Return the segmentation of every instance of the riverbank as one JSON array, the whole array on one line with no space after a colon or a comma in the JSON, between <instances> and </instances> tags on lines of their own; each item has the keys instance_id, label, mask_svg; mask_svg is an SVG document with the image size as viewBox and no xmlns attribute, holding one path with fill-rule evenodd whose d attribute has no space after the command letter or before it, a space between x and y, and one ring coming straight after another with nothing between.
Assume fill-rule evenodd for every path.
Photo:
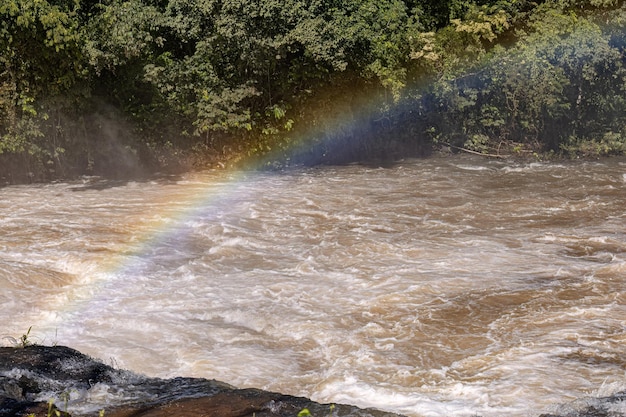
<instances>
[{"instance_id":1,"label":"riverbank","mask_svg":"<svg viewBox=\"0 0 626 417\"><path fill-rule=\"evenodd\" d=\"M138 180L163 175L177 175L210 169L221 170L271 170L318 166L338 166L352 164L380 167L390 167L408 159L444 158L462 156L475 156L491 160L499 160L513 164L551 161L556 162L580 160L593 160L623 157L623 154L604 154L600 152L586 152L566 154L549 151L544 152L530 147L517 147L515 143L500 146L497 150L481 152L445 143L418 148L410 146L400 146L388 152L382 148L372 149L353 149L354 144L347 146L343 141L335 144L296 150L290 158L274 158L268 155L249 157L244 150L221 153L211 149L184 148L170 149L161 148L155 149L128 147L116 149L113 154L102 156L102 161L94 166L76 167L71 169L42 171L31 161L8 154L0 154L0 186L68 181L89 177L115 181Z\"/></svg>"},{"instance_id":2,"label":"riverbank","mask_svg":"<svg viewBox=\"0 0 626 417\"><path fill-rule=\"evenodd\" d=\"M68 417L104 415L108 417L139 417L190 416L233 417L256 416L262 417L295 416L307 409L312 416L395 417L397 414L339 404L319 404L309 399L255 389L238 389L220 381L195 378L177 378L169 379L149 378L127 371L114 368L68 347L31 345L21 348L0 348L0 416L50 416L61 410L59 414Z\"/></svg>"},{"instance_id":3,"label":"riverbank","mask_svg":"<svg viewBox=\"0 0 626 417\"><path fill-rule=\"evenodd\" d=\"M243 417L247 416L272 417L316 416L351 417L398 417L400 415L373 409L364 409L342 404L320 404L307 398L291 396L257 389L239 389L223 382L208 379L179 377L170 379L149 378L128 371L117 369L68 347L31 345L21 348L0 347L0 416L30 417L48 416L71 417L103 415L109 417L171 417L178 416ZM626 391L600 398L584 399L560 408L560 412L539 415L539 417L616 417L626 416Z\"/></svg>"}]
</instances>

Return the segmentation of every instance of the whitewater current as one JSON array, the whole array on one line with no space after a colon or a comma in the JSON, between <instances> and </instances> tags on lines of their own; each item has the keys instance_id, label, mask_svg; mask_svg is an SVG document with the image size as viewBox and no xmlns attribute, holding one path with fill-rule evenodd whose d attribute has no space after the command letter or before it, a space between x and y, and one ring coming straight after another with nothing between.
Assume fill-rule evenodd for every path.
<instances>
[{"instance_id":1,"label":"whitewater current","mask_svg":"<svg viewBox=\"0 0 626 417\"><path fill-rule=\"evenodd\" d=\"M115 366L151 376L215 378L241 388L252 387L307 397L319 402L338 402L417 416L534 416L587 396L605 395L626 388L626 159L559 163L518 163L463 157L405 160L388 167L356 165L299 169L280 172L235 172L211 171L130 181L111 181L90 177L77 182L0 187L0 334L5 345L15 344L30 327L29 341L70 346ZM100 389L71 403L80 412L82 400L115 402L120 391Z\"/></svg>"}]
</instances>

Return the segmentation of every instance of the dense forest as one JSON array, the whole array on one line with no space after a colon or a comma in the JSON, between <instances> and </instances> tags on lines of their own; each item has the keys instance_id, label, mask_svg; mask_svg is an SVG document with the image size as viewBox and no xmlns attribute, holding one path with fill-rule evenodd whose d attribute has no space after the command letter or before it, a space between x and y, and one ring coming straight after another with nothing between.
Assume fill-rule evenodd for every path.
<instances>
[{"instance_id":1,"label":"dense forest","mask_svg":"<svg viewBox=\"0 0 626 417\"><path fill-rule=\"evenodd\" d=\"M147 0L0 0L0 183L49 180L84 175L130 175L143 170L170 170L255 163L255 167L331 163L425 155L437 149L464 150L494 156L526 157L551 155L568 157L619 154L626 152L626 4L616 0Z\"/></svg>"}]
</instances>

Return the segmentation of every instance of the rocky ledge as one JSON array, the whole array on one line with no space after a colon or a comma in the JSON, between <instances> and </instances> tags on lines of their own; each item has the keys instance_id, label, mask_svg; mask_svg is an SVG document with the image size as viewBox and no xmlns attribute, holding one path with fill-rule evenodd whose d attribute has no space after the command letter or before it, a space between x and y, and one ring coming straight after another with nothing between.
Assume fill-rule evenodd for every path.
<instances>
[{"instance_id":1,"label":"rocky ledge","mask_svg":"<svg viewBox=\"0 0 626 417\"><path fill-rule=\"evenodd\" d=\"M263 417L284 416L294 417L306 409L311 416L397 417L397 415L372 409L362 409L348 405L319 404L308 399L254 389L238 389L220 381L194 378L176 378L170 379L148 378L128 371L116 369L68 347L58 346L51 347L34 345L21 348L0 348L0 416L33 416L37 417L60 416L153 417L176 416L209 417L243 417L248 416ZM70 413L59 411L68 409Z\"/></svg>"},{"instance_id":2,"label":"rocky ledge","mask_svg":"<svg viewBox=\"0 0 626 417\"><path fill-rule=\"evenodd\" d=\"M312 417L398 417L398 415L373 409L362 409L348 405L319 404L308 399L254 389L238 389L220 381L194 378L175 378L169 379L149 378L127 371L114 368L70 348L59 346L50 347L33 345L22 348L0 348L0 416L33 417L66 417L93 416L120 417L281 417L295 417L307 414ZM538 417L626 417L626 391L602 398L582 399L573 403L559 407L557 413L543 414Z\"/></svg>"}]
</instances>

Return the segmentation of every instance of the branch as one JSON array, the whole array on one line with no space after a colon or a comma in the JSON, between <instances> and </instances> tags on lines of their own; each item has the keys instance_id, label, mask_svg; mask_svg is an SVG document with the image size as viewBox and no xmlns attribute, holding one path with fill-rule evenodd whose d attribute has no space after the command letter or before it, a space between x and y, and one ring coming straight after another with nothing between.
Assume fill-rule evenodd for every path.
<instances>
[{"instance_id":1,"label":"branch","mask_svg":"<svg viewBox=\"0 0 626 417\"><path fill-rule=\"evenodd\" d=\"M509 157L508 155L492 154L487 153L483 153L452 145L451 144L442 142L443 144L455 149L472 154L481 156L485 157L496 158L505 159Z\"/></svg>"}]
</instances>

